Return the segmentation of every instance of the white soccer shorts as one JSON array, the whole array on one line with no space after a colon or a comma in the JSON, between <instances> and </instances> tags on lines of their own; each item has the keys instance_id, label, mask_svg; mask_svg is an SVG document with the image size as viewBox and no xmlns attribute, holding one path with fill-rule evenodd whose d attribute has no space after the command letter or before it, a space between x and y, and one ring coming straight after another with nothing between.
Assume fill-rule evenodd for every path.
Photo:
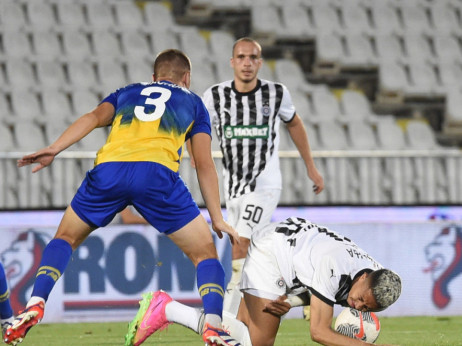
<instances>
[{"instance_id":1,"label":"white soccer shorts","mask_svg":"<svg viewBox=\"0 0 462 346\"><path fill-rule=\"evenodd\" d=\"M259 231L254 233L251 242L244 266L241 281L241 291L251 294L255 296L272 300L276 299L280 296L286 294L286 286L279 269L273 249L273 241L274 227L270 225Z\"/></svg>"},{"instance_id":2,"label":"white soccer shorts","mask_svg":"<svg viewBox=\"0 0 462 346\"><path fill-rule=\"evenodd\" d=\"M273 214L278 204L280 198L281 190L277 189L267 189L269 190L255 191L230 200L226 201L227 214L228 221L236 230L241 237L250 239L253 233L257 230L270 223Z\"/></svg>"}]
</instances>

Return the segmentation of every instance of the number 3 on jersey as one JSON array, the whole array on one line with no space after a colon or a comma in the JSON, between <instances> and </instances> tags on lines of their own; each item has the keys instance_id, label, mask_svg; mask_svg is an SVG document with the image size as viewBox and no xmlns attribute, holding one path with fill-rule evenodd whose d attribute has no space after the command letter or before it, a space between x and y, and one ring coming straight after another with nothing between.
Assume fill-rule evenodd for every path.
<instances>
[{"instance_id":1,"label":"number 3 on jersey","mask_svg":"<svg viewBox=\"0 0 462 346\"><path fill-rule=\"evenodd\" d=\"M171 91L168 89L156 86L153 86L145 88L141 91L141 95L146 96L150 96L155 93L157 97L153 98L150 97L146 98L145 104L150 105L155 105L155 110L151 113L145 113L145 106L136 106L134 109L134 113L137 118L141 121L145 121L146 122L158 120L164 114L166 107L166 102L170 99L171 95Z\"/></svg>"}]
</instances>

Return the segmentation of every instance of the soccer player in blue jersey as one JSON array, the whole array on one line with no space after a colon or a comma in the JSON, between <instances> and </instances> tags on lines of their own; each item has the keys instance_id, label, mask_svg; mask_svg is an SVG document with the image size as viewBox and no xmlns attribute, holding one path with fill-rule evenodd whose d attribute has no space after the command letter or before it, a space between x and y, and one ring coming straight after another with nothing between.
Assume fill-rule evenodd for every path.
<instances>
[{"instance_id":1,"label":"soccer player in blue jersey","mask_svg":"<svg viewBox=\"0 0 462 346\"><path fill-rule=\"evenodd\" d=\"M106 226L118 212L131 205L155 228L169 237L191 260L197 268L197 283L206 314L202 337L207 345L228 345L235 344L221 326L224 288L224 271L220 263L209 227L178 172L185 141L190 140L195 159L198 179L202 194L211 218L213 229L221 239L227 232L232 242L240 240L236 231L224 221L221 211L217 173L211 154L211 127L208 113L200 97L189 91L191 66L189 58L179 50L170 49L159 53L154 63L153 82L128 85L107 96L96 108L78 119L51 145L17 161L19 167L36 163L33 173L51 164L56 155L84 137L95 128L112 125L112 129L104 146L98 151L95 161L95 167L89 171L65 213L54 238L45 248L35 282L31 298L25 309L15 320L6 333L5 342L14 345L22 340L30 328L42 319L46 301L55 283L63 273L74 250L97 228ZM126 345L139 345L153 332L150 318L158 314L158 306L151 304L152 295L146 294L140 304L140 310L130 326L126 339Z\"/></svg>"},{"instance_id":2,"label":"soccer player in blue jersey","mask_svg":"<svg viewBox=\"0 0 462 346\"><path fill-rule=\"evenodd\" d=\"M2 332L2 336L5 335L7 328L12 325L13 319L14 319L13 312L10 302L10 293L8 288L7 279L5 274L4 267L0 261L0 324Z\"/></svg>"}]
</instances>

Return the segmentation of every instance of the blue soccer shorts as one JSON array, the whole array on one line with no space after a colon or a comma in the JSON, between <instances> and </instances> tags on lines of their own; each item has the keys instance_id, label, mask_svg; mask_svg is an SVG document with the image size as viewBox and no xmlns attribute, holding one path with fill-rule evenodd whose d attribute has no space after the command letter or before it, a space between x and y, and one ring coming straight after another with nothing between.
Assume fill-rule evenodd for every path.
<instances>
[{"instance_id":1,"label":"blue soccer shorts","mask_svg":"<svg viewBox=\"0 0 462 346\"><path fill-rule=\"evenodd\" d=\"M87 172L86 176L71 202L72 208L81 219L92 227L104 227L121 211L128 205L132 204L145 219L161 233L170 234L181 228L197 217L200 212L187 187L179 174L158 163L144 162L110 162L102 163Z\"/></svg>"}]
</instances>

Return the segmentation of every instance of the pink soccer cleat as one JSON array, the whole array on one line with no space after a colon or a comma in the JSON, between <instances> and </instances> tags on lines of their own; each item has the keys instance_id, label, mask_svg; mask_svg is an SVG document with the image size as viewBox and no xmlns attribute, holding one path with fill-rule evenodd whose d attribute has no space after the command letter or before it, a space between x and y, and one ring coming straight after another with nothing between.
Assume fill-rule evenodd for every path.
<instances>
[{"instance_id":1,"label":"pink soccer cleat","mask_svg":"<svg viewBox=\"0 0 462 346\"><path fill-rule=\"evenodd\" d=\"M140 307L137 314L131 323L129 323L129 330L125 337L125 346L136 346L140 345L151 335L156 331L165 329L171 323L166 319L165 308L168 303L173 300L166 292L161 290L156 292L151 292L143 294L143 299L139 302Z\"/></svg>"}]
</instances>

